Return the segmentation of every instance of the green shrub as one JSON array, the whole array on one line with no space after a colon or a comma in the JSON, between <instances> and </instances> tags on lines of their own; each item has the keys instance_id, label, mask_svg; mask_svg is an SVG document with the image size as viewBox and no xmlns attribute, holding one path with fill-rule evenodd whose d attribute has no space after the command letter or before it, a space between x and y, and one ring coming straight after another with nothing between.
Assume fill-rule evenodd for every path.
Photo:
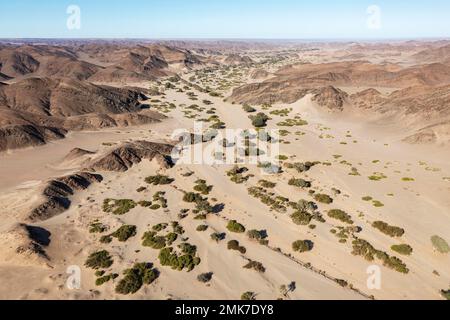
<instances>
[{"instance_id":1,"label":"green shrub","mask_svg":"<svg viewBox=\"0 0 450 320\"><path fill-rule=\"evenodd\" d=\"M175 180L167 176L161 175L156 175L154 176L150 176L146 178L145 177L145 182L149 184L156 185L166 185L170 184Z\"/></svg>"},{"instance_id":2,"label":"green shrub","mask_svg":"<svg viewBox=\"0 0 450 320\"><path fill-rule=\"evenodd\" d=\"M121 279L116 287L115 291L120 294L126 295L136 293L144 284L148 285L155 281L159 277L159 272L155 269L153 269L151 265L146 263L137 263L130 269L124 271L125 278Z\"/></svg>"},{"instance_id":3,"label":"green shrub","mask_svg":"<svg viewBox=\"0 0 450 320\"><path fill-rule=\"evenodd\" d=\"M334 201L333 200L329 195L323 194L315 194L314 197L314 199L318 202L326 204L330 204Z\"/></svg>"},{"instance_id":4,"label":"green shrub","mask_svg":"<svg viewBox=\"0 0 450 320\"><path fill-rule=\"evenodd\" d=\"M375 249L368 241L361 239L357 238L352 242L353 248L352 254L364 257L368 261L374 261L375 257L382 261L384 266L399 272L407 274L409 270L405 264L398 257L390 256L386 253L382 251Z\"/></svg>"},{"instance_id":5,"label":"green shrub","mask_svg":"<svg viewBox=\"0 0 450 320\"><path fill-rule=\"evenodd\" d=\"M246 248L242 246L240 246L239 242L236 240L232 240L228 242L227 245L228 250L233 250L238 251L242 254L245 254L246 252Z\"/></svg>"},{"instance_id":6,"label":"green shrub","mask_svg":"<svg viewBox=\"0 0 450 320\"><path fill-rule=\"evenodd\" d=\"M124 242L128 240L130 238L136 235L136 226L132 225L125 225L121 227L113 233L112 232L111 236L117 238L120 242Z\"/></svg>"},{"instance_id":7,"label":"green shrub","mask_svg":"<svg viewBox=\"0 0 450 320\"><path fill-rule=\"evenodd\" d=\"M381 221L376 221L372 223L372 227L373 227L377 229L383 233L392 237L401 237L405 232L405 230L399 227L393 226L391 226L385 222Z\"/></svg>"},{"instance_id":8,"label":"green shrub","mask_svg":"<svg viewBox=\"0 0 450 320\"><path fill-rule=\"evenodd\" d=\"M351 220L351 216L344 211L339 209L333 209L328 211L328 216L331 218L336 219L348 224L352 224L354 223L352 219Z\"/></svg>"},{"instance_id":9,"label":"green shrub","mask_svg":"<svg viewBox=\"0 0 450 320\"><path fill-rule=\"evenodd\" d=\"M293 178L289 180L288 184L291 186L295 186L301 188L310 188L311 186L311 182L307 181L303 179L297 179Z\"/></svg>"},{"instance_id":10,"label":"green shrub","mask_svg":"<svg viewBox=\"0 0 450 320\"><path fill-rule=\"evenodd\" d=\"M100 286L109 281L112 280L116 279L119 275L114 273L115 274L111 274L107 275L97 278L95 284L97 285L95 286Z\"/></svg>"},{"instance_id":11,"label":"green shrub","mask_svg":"<svg viewBox=\"0 0 450 320\"><path fill-rule=\"evenodd\" d=\"M111 235L105 235L101 237L99 241L101 242L99 243L107 244L112 242L112 238Z\"/></svg>"},{"instance_id":12,"label":"green shrub","mask_svg":"<svg viewBox=\"0 0 450 320\"><path fill-rule=\"evenodd\" d=\"M265 268L262 263L257 261L249 260L249 261L245 266L244 264L243 268L248 269L252 269L260 273L264 273L266 269Z\"/></svg>"},{"instance_id":13,"label":"green shrub","mask_svg":"<svg viewBox=\"0 0 450 320\"><path fill-rule=\"evenodd\" d=\"M96 269L105 269L110 267L113 263L113 261L108 251L104 250L96 252L90 254L85 263L85 266L89 268Z\"/></svg>"},{"instance_id":14,"label":"green shrub","mask_svg":"<svg viewBox=\"0 0 450 320\"><path fill-rule=\"evenodd\" d=\"M308 240L300 240L293 242L292 247L294 251L302 253L303 252L307 252L312 250L313 248L313 242L312 242Z\"/></svg>"},{"instance_id":15,"label":"green shrub","mask_svg":"<svg viewBox=\"0 0 450 320\"><path fill-rule=\"evenodd\" d=\"M166 238L162 236L158 236L156 232L152 231L147 231L149 232L145 232L142 238L143 241L142 244L145 247L149 247L155 249L161 249L165 247L166 245Z\"/></svg>"},{"instance_id":16,"label":"green shrub","mask_svg":"<svg viewBox=\"0 0 450 320\"><path fill-rule=\"evenodd\" d=\"M92 223L90 226L89 232L92 233L102 233L108 230L107 226L106 226L101 223Z\"/></svg>"},{"instance_id":17,"label":"green shrub","mask_svg":"<svg viewBox=\"0 0 450 320\"><path fill-rule=\"evenodd\" d=\"M213 187L212 185L207 185L205 180L197 180L195 183L197 184L194 186L194 190L204 195L207 195L212 191Z\"/></svg>"},{"instance_id":18,"label":"green shrub","mask_svg":"<svg viewBox=\"0 0 450 320\"><path fill-rule=\"evenodd\" d=\"M197 226L196 230L200 232L203 232L207 230L208 229L208 225L201 225Z\"/></svg>"},{"instance_id":19,"label":"green shrub","mask_svg":"<svg viewBox=\"0 0 450 320\"><path fill-rule=\"evenodd\" d=\"M168 226L168 224L166 223L160 223L158 224L153 226L152 229L154 231L159 232L166 229Z\"/></svg>"},{"instance_id":20,"label":"green shrub","mask_svg":"<svg viewBox=\"0 0 450 320\"><path fill-rule=\"evenodd\" d=\"M413 248L410 246L406 244L401 244L399 245L392 245L391 248L394 251L400 254L405 255L411 255L413 251Z\"/></svg>"},{"instance_id":21,"label":"green shrub","mask_svg":"<svg viewBox=\"0 0 450 320\"><path fill-rule=\"evenodd\" d=\"M246 230L244 226L236 221L237 220L232 220L228 222L227 229L232 232L238 233L242 233Z\"/></svg>"},{"instance_id":22,"label":"green shrub","mask_svg":"<svg viewBox=\"0 0 450 320\"><path fill-rule=\"evenodd\" d=\"M210 235L211 239L217 242L224 240L226 236L225 233L221 233L215 232L217 233L213 233Z\"/></svg>"},{"instance_id":23,"label":"green shrub","mask_svg":"<svg viewBox=\"0 0 450 320\"><path fill-rule=\"evenodd\" d=\"M277 184L266 180L261 180L258 182L261 187L270 189L275 187L276 185Z\"/></svg>"},{"instance_id":24,"label":"green shrub","mask_svg":"<svg viewBox=\"0 0 450 320\"><path fill-rule=\"evenodd\" d=\"M152 202L150 201L141 201L137 203L142 207L143 207L147 208L152 206Z\"/></svg>"},{"instance_id":25,"label":"green shrub","mask_svg":"<svg viewBox=\"0 0 450 320\"><path fill-rule=\"evenodd\" d=\"M307 225L311 222L312 218L312 215L309 213L305 211L295 211L291 216L292 221L296 224L299 225Z\"/></svg>"},{"instance_id":26,"label":"green shrub","mask_svg":"<svg viewBox=\"0 0 450 320\"><path fill-rule=\"evenodd\" d=\"M103 211L106 212L111 213L115 215L124 215L137 206L136 202L132 200L128 199L118 199L120 200L112 199L105 199L103 203Z\"/></svg>"},{"instance_id":27,"label":"green shrub","mask_svg":"<svg viewBox=\"0 0 450 320\"><path fill-rule=\"evenodd\" d=\"M165 266L169 266L175 270L181 271L186 268L188 272L193 270L196 265L200 264L200 257L195 257L191 254L188 253L180 256L177 253L173 252L173 248L169 247L167 248L161 249L158 257L161 265ZM190 250L192 250L192 246L188 245L190 246Z\"/></svg>"},{"instance_id":28,"label":"green shrub","mask_svg":"<svg viewBox=\"0 0 450 320\"><path fill-rule=\"evenodd\" d=\"M257 128L265 127L267 124L267 122L270 118L265 114L261 112L257 114L257 115L249 117L252 122L252 125Z\"/></svg>"},{"instance_id":29,"label":"green shrub","mask_svg":"<svg viewBox=\"0 0 450 320\"><path fill-rule=\"evenodd\" d=\"M447 242L442 238L436 235L435 235L431 237L431 241L434 248L439 252L445 254L450 252L450 248Z\"/></svg>"}]
</instances>

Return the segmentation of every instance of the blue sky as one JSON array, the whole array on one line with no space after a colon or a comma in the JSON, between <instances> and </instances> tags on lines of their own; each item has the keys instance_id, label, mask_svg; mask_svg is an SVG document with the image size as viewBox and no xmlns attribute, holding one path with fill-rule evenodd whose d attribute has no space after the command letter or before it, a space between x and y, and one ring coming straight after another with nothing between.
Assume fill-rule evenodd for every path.
<instances>
[{"instance_id":1,"label":"blue sky","mask_svg":"<svg viewBox=\"0 0 450 320\"><path fill-rule=\"evenodd\" d=\"M334 38L353 39L364 39L450 37L450 0L386 0L382 1L370 0L237 0L73 0L0 0L0 38L248 38L330 39ZM66 23L69 16L66 12L68 5L77 5L81 11L81 28L69 30ZM371 5L377 5L381 11L380 28L368 28L367 23L368 17L367 8Z\"/></svg>"}]
</instances>

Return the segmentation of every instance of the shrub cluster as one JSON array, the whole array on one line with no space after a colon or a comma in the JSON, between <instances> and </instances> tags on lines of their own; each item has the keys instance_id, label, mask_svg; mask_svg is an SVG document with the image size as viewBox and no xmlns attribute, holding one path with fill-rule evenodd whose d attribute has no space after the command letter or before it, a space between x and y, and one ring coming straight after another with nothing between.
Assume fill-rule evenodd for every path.
<instances>
[{"instance_id":1,"label":"shrub cluster","mask_svg":"<svg viewBox=\"0 0 450 320\"><path fill-rule=\"evenodd\" d=\"M105 199L103 203L103 211L109 213L111 213L115 215L124 215L137 206L136 202L132 200L128 199Z\"/></svg>"},{"instance_id":2,"label":"shrub cluster","mask_svg":"<svg viewBox=\"0 0 450 320\"><path fill-rule=\"evenodd\" d=\"M405 255L411 255L413 251L413 248L409 245L405 244L401 244L399 245L392 245L391 248L394 251L400 254Z\"/></svg>"},{"instance_id":3,"label":"shrub cluster","mask_svg":"<svg viewBox=\"0 0 450 320\"><path fill-rule=\"evenodd\" d=\"M110 255L108 251L104 250L96 252L90 254L85 263L85 266L89 268L96 269L104 269L108 268L113 264L113 260Z\"/></svg>"},{"instance_id":4,"label":"shrub cluster","mask_svg":"<svg viewBox=\"0 0 450 320\"><path fill-rule=\"evenodd\" d=\"M123 295L132 294L136 293L144 284L147 285L152 283L159 277L159 273L157 269L152 268L152 265L147 263L137 263L131 268L124 271L124 278L120 280L118 284L115 289L116 292Z\"/></svg>"},{"instance_id":5,"label":"shrub cluster","mask_svg":"<svg viewBox=\"0 0 450 320\"><path fill-rule=\"evenodd\" d=\"M145 182L149 184L156 185L166 185L170 184L175 180L165 175L156 175L154 176L150 176L146 178L145 177Z\"/></svg>"},{"instance_id":6,"label":"shrub cluster","mask_svg":"<svg viewBox=\"0 0 450 320\"><path fill-rule=\"evenodd\" d=\"M130 238L135 236L136 234L136 229L137 227L133 225L125 225L123 226L122 226L109 236L111 236L116 238L121 242L125 242Z\"/></svg>"},{"instance_id":7,"label":"shrub cluster","mask_svg":"<svg viewBox=\"0 0 450 320\"><path fill-rule=\"evenodd\" d=\"M382 251L375 249L370 243L365 240L357 238L353 242L353 248L352 255L358 255L363 257L369 261L374 261L375 257L382 261L383 261L383 265L389 268L394 270L405 274L409 272L409 270L405 264L398 257L390 256L386 253Z\"/></svg>"},{"instance_id":8,"label":"shrub cluster","mask_svg":"<svg viewBox=\"0 0 450 320\"><path fill-rule=\"evenodd\" d=\"M354 223L349 214L342 210L338 209L333 209L328 211L328 216L331 218L336 219L348 224L352 224Z\"/></svg>"},{"instance_id":9,"label":"shrub cluster","mask_svg":"<svg viewBox=\"0 0 450 320\"><path fill-rule=\"evenodd\" d=\"M405 230L399 227L394 226L390 226L388 223L381 221L376 221L372 223L372 227L373 227L377 229L383 233L392 237L402 237L405 232Z\"/></svg>"},{"instance_id":10,"label":"shrub cluster","mask_svg":"<svg viewBox=\"0 0 450 320\"><path fill-rule=\"evenodd\" d=\"M311 186L311 182L307 181L303 179L299 179L293 178L289 180L288 184L291 186L295 186L301 188L310 188Z\"/></svg>"},{"instance_id":11,"label":"shrub cluster","mask_svg":"<svg viewBox=\"0 0 450 320\"><path fill-rule=\"evenodd\" d=\"M251 116L249 117L252 122L252 125L257 128L265 127L267 125L267 121L271 119L265 114L261 112L260 112L254 116Z\"/></svg>"},{"instance_id":12,"label":"shrub cluster","mask_svg":"<svg viewBox=\"0 0 450 320\"><path fill-rule=\"evenodd\" d=\"M161 249L158 257L161 265L165 266L169 266L175 270L181 271L186 268L188 272L193 270L201 261L199 257L195 257L192 253L186 253L182 255L178 255L178 254L174 252L172 247L166 247L168 248ZM192 250L191 246L187 251Z\"/></svg>"}]
</instances>

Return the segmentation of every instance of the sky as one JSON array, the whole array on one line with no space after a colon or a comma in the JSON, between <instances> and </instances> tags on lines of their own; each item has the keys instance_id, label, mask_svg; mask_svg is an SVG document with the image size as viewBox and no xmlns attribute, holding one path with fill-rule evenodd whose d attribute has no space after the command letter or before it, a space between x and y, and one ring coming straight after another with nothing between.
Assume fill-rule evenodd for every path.
<instances>
[{"instance_id":1,"label":"sky","mask_svg":"<svg viewBox=\"0 0 450 320\"><path fill-rule=\"evenodd\" d=\"M299 0L69 0L0 0L0 38L135 38L158 39L217 39L221 38L236 39L394 39L424 38L450 38L450 1L446 0L311 0L307 1Z\"/></svg>"}]
</instances>

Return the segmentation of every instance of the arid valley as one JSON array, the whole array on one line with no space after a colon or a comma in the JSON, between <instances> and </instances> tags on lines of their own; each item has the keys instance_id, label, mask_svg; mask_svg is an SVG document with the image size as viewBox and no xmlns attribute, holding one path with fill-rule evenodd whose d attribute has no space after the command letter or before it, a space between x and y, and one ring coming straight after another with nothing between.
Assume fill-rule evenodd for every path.
<instances>
[{"instance_id":1,"label":"arid valley","mask_svg":"<svg viewBox=\"0 0 450 320\"><path fill-rule=\"evenodd\" d=\"M450 40L375 41L207 41L7 40L0 42L0 285L0 299L133 299L366 300L437 300L450 299ZM269 144L278 149L271 161L252 161L252 156L263 156ZM201 152L200 161L189 161L195 153ZM224 136L227 131L238 132L234 137ZM180 137L173 134L181 129L187 132Z\"/></svg>"}]
</instances>

